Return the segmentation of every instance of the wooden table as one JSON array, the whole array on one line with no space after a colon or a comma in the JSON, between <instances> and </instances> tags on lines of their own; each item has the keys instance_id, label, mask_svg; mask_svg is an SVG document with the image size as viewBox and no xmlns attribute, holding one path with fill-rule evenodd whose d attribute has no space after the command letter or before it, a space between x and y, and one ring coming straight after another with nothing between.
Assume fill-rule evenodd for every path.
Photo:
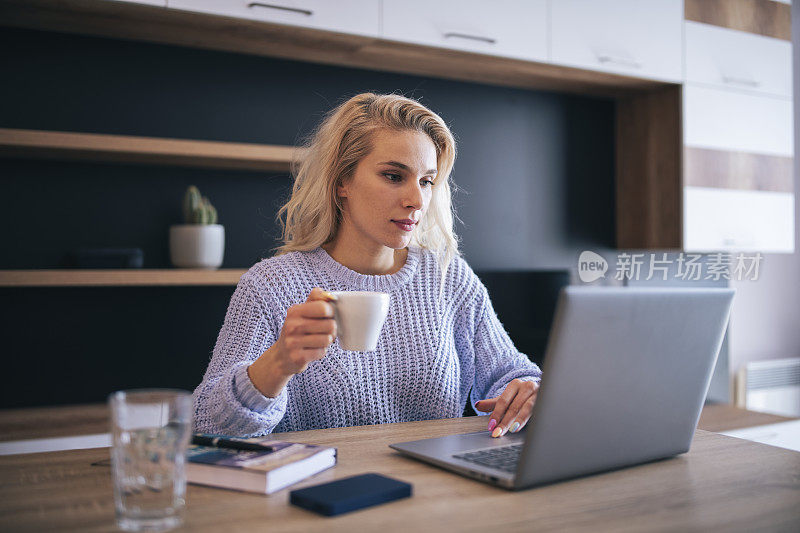
<instances>
[{"instance_id":1,"label":"wooden table","mask_svg":"<svg viewBox=\"0 0 800 533\"><path fill-rule=\"evenodd\" d=\"M272 531L421 531L664 530L740 530L796 530L800 525L800 453L697 430L690 452L679 457L604 474L518 492L510 492L452 474L401 456L387 447L388 443L485 429L486 416L455 419L333 429L279 434L281 439L335 446L339 449L339 465L293 487L301 487L365 472L378 472L414 484L413 498L327 519L288 504L288 489L267 496L189 485L188 489L185 531L267 530ZM115 529L110 468L91 464L109 457L108 449L92 449L0 457L0 531L37 531L54 529L70 531L107 531ZM727 406L712 406L703 413L707 423L729 420L739 411ZM81 408L86 428L97 429L103 408ZM15 425L14 418L0 413L0 433ZM770 415L747 414L749 421L776 422ZM20 430L21 421L17 419L16 439L33 437ZM723 415L714 420L714 410Z\"/></svg>"},{"instance_id":2,"label":"wooden table","mask_svg":"<svg viewBox=\"0 0 800 533\"><path fill-rule=\"evenodd\" d=\"M51 438L104 433L109 431L110 415L106 404L85 404L79 405L40 407L0 410L0 442L30 439ZM788 421L794 419L776 415L745 410L726 404L713 404L704 406L698 426L699 429L716 432Z\"/></svg>"}]
</instances>

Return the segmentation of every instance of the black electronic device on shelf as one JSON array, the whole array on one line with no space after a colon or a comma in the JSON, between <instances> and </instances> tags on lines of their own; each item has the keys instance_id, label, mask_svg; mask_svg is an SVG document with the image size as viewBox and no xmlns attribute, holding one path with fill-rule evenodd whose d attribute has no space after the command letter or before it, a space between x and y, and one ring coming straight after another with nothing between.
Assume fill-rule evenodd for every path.
<instances>
[{"instance_id":1,"label":"black electronic device on shelf","mask_svg":"<svg viewBox=\"0 0 800 533\"><path fill-rule=\"evenodd\" d=\"M67 254L65 261L67 267L81 269L124 269L133 268L138 269L143 267L144 259L144 254L142 249L138 248L80 248Z\"/></svg>"}]
</instances>

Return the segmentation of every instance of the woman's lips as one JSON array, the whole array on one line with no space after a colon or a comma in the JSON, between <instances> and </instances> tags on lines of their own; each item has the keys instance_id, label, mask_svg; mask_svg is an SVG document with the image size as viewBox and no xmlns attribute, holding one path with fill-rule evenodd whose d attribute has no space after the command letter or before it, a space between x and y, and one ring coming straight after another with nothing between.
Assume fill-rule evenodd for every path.
<instances>
[{"instance_id":1,"label":"woman's lips","mask_svg":"<svg viewBox=\"0 0 800 533\"><path fill-rule=\"evenodd\" d=\"M392 222L405 231L409 232L413 230L416 224L417 223L409 220L392 220Z\"/></svg>"}]
</instances>

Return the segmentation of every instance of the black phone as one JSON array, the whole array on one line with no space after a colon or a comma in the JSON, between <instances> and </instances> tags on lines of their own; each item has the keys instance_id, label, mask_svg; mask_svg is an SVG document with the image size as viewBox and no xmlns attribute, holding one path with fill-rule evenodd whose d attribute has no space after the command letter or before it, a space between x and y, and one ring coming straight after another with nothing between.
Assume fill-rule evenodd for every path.
<instances>
[{"instance_id":1,"label":"black phone","mask_svg":"<svg viewBox=\"0 0 800 533\"><path fill-rule=\"evenodd\" d=\"M297 506L328 516L333 516L411 496L413 488L410 484L375 473L368 473L341 479L335 481L295 490L290 492L290 503Z\"/></svg>"}]
</instances>

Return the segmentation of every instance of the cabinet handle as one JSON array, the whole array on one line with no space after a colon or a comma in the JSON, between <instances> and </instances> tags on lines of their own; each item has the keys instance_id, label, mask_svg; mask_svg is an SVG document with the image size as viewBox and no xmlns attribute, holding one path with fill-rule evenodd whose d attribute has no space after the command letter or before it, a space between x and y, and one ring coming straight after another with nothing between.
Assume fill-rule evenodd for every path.
<instances>
[{"instance_id":1,"label":"cabinet handle","mask_svg":"<svg viewBox=\"0 0 800 533\"><path fill-rule=\"evenodd\" d=\"M724 83L729 84L742 85L750 87L759 87L761 83L756 80L747 78L741 78L723 75L722 79Z\"/></svg>"},{"instance_id":2,"label":"cabinet handle","mask_svg":"<svg viewBox=\"0 0 800 533\"><path fill-rule=\"evenodd\" d=\"M454 32L448 32L443 34L444 39L454 38L458 38L471 40L483 42L490 44L496 44L496 39L488 37L475 35L465 34Z\"/></svg>"},{"instance_id":3,"label":"cabinet handle","mask_svg":"<svg viewBox=\"0 0 800 533\"><path fill-rule=\"evenodd\" d=\"M597 60L602 64L614 64L636 68L638 69L642 67L642 64L634 59L615 56L608 54L597 54Z\"/></svg>"},{"instance_id":4,"label":"cabinet handle","mask_svg":"<svg viewBox=\"0 0 800 533\"><path fill-rule=\"evenodd\" d=\"M305 9L289 7L280 5L268 4L257 2L252 2L247 5L248 8L260 7L263 8L279 10L291 12L301 14L308 16L313 15L313 11Z\"/></svg>"}]
</instances>

